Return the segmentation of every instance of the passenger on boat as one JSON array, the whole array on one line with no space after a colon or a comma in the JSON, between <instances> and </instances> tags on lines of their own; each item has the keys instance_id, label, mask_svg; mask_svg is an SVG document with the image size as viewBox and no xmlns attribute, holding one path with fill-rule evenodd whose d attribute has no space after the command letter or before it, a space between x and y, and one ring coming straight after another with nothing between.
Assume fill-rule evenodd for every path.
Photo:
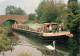
<instances>
[{"instance_id":1,"label":"passenger on boat","mask_svg":"<svg viewBox=\"0 0 80 56\"><path fill-rule=\"evenodd\" d=\"M58 27L59 26L55 25L55 32L58 32Z\"/></svg>"},{"instance_id":2,"label":"passenger on boat","mask_svg":"<svg viewBox=\"0 0 80 56\"><path fill-rule=\"evenodd\" d=\"M63 26L62 29L62 31L66 31L65 26Z\"/></svg>"},{"instance_id":3,"label":"passenger on boat","mask_svg":"<svg viewBox=\"0 0 80 56\"><path fill-rule=\"evenodd\" d=\"M49 33L49 27L47 27L46 33Z\"/></svg>"},{"instance_id":4,"label":"passenger on boat","mask_svg":"<svg viewBox=\"0 0 80 56\"><path fill-rule=\"evenodd\" d=\"M55 25L53 25L52 30L53 34L55 31Z\"/></svg>"},{"instance_id":5,"label":"passenger on boat","mask_svg":"<svg viewBox=\"0 0 80 56\"><path fill-rule=\"evenodd\" d=\"M52 32L55 33L53 32L58 32L58 30L57 25L53 25Z\"/></svg>"},{"instance_id":6,"label":"passenger on boat","mask_svg":"<svg viewBox=\"0 0 80 56\"><path fill-rule=\"evenodd\" d=\"M61 24L59 24L59 32L61 32Z\"/></svg>"},{"instance_id":7,"label":"passenger on boat","mask_svg":"<svg viewBox=\"0 0 80 56\"><path fill-rule=\"evenodd\" d=\"M50 34L52 31L52 27L53 26L49 25L49 30Z\"/></svg>"}]
</instances>

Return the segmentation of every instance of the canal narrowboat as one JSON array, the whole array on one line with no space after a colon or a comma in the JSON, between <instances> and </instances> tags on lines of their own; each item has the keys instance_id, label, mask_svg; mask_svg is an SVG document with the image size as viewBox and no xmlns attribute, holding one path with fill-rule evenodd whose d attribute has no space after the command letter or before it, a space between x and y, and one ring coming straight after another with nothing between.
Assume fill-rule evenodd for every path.
<instances>
[{"instance_id":1,"label":"canal narrowboat","mask_svg":"<svg viewBox=\"0 0 80 56\"><path fill-rule=\"evenodd\" d=\"M37 34L40 39L51 40L65 40L63 39L67 40L69 36L71 36L70 32L66 29L65 30L65 26L63 25L62 25L55 23L47 23L41 24L35 23L37 24L16 24L12 25L12 28L18 30L29 32L32 33L36 33L33 35Z\"/></svg>"}]
</instances>

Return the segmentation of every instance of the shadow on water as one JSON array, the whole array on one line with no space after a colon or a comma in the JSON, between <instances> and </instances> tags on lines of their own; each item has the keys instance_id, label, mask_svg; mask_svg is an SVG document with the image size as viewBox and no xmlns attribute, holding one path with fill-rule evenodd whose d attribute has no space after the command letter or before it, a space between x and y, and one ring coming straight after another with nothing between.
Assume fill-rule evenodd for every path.
<instances>
[{"instance_id":1,"label":"shadow on water","mask_svg":"<svg viewBox=\"0 0 80 56\"><path fill-rule=\"evenodd\" d=\"M38 36L30 35L26 33L22 32L14 31L17 33L26 37L27 38L28 38L33 41L40 44L45 45L53 45L52 41L45 41L38 38Z\"/></svg>"}]
</instances>

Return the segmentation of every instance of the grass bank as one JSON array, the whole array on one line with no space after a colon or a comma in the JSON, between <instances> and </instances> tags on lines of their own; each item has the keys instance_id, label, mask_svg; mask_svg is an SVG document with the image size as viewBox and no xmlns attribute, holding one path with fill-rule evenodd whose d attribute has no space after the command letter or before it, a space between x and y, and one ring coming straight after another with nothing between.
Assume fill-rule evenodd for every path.
<instances>
[{"instance_id":1,"label":"grass bank","mask_svg":"<svg viewBox=\"0 0 80 56\"><path fill-rule=\"evenodd\" d=\"M0 27L0 52L3 51L12 50L13 46L12 48L12 43L17 42L18 38L16 38L8 36L8 31L6 27Z\"/></svg>"}]
</instances>

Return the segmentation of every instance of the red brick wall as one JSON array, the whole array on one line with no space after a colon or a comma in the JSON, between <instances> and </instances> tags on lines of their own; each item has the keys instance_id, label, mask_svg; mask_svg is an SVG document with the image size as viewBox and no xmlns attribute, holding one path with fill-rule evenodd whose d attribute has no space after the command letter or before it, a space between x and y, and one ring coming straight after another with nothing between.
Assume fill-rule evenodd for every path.
<instances>
[{"instance_id":1,"label":"red brick wall","mask_svg":"<svg viewBox=\"0 0 80 56\"><path fill-rule=\"evenodd\" d=\"M9 20L14 20L19 23L23 23L27 21L28 21L28 16L22 15L0 15L0 24L4 23L4 21Z\"/></svg>"}]
</instances>

